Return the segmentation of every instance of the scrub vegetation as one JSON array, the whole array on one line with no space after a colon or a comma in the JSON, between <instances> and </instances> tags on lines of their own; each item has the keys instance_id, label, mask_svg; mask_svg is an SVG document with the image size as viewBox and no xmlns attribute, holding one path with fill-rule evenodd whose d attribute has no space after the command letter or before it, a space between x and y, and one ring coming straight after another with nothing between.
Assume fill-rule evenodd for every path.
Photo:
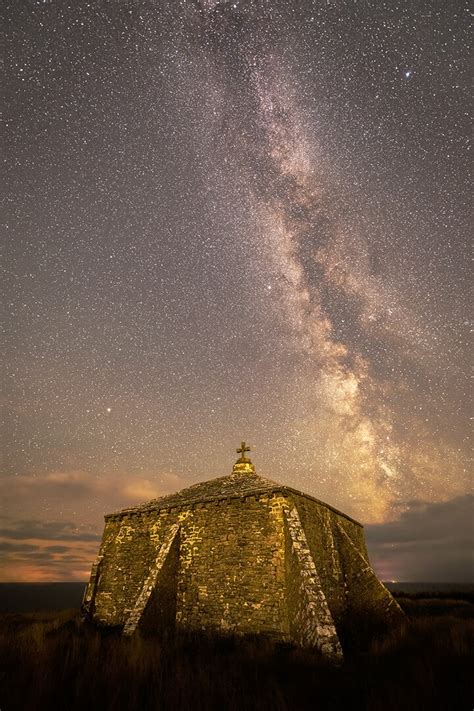
<instances>
[{"instance_id":1,"label":"scrub vegetation","mask_svg":"<svg viewBox=\"0 0 474 711\"><path fill-rule=\"evenodd\" d=\"M138 634L124 639L118 632L99 630L83 622L77 610L25 614L9 613L1 615L0 649L1 669L1 711L56 709L144 710L149 709L206 711L210 709L292 711L342 709L376 711L471 709L474 698L472 687L472 651L474 647L474 596L448 595L397 597L407 616L405 624L389 631L370 631L366 621L358 620L341 634L345 649L345 662L339 667L329 665L316 652L279 644L256 636L247 638L217 637L206 635L170 635L159 639Z\"/></svg>"}]
</instances>

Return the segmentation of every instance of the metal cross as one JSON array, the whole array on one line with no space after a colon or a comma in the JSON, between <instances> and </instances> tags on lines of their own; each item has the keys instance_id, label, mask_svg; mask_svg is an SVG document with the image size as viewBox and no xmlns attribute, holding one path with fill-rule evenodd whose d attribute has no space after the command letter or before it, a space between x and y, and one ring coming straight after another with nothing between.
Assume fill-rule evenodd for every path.
<instances>
[{"instance_id":1,"label":"metal cross","mask_svg":"<svg viewBox=\"0 0 474 711\"><path fill-rule=\"evenodd\" d=\"M241 446L240 448L236 450L238 454L241 454L241 458L244 459L245 459L245 453L250 451L250 447L246 446L246 444L243 440L243 442L241 442Z\"/></svg>"}]
</instances>

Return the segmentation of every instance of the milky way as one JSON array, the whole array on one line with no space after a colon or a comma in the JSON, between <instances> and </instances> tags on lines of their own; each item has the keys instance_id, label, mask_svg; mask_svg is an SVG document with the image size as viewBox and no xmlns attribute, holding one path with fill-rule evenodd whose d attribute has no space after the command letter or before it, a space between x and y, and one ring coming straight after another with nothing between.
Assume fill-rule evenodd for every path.
<instances>
[{"instance_id":1,"label":"milky way","mask_svg":"<svg viewBox=\"0 0 474 711\"><path fill-rule=\"evenodd\" d=\"M391 521L421 502L443 502L467 493L467 354L466 343L468 211L466 13L461 4L386 2L172 2L68 3L12 3L7 10L9 76L7 117L9 176L7 203L8 368L6 465L3 480L7 499L5 544L16 536L34 548L11 552L9 576L84 578L102 514L229 471L241 437L251 442L257 472L302 489L367 523ZM73 526L83 550L48 551L48 541L61 539L62 524L66 536ZM46 520L58 534L51 538L36 534Z\"/></svg>"}]
</instances>

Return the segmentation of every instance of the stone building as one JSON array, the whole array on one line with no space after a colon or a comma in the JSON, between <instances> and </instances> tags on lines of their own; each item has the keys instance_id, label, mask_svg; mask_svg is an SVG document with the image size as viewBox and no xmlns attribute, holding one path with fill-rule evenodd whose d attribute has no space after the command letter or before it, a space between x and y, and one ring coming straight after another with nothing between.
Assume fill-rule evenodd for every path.
<instances>
[{"instance_id":1,"label":"stone building","mask_svg":"<svg viewBox=\"0 0 474 711\"><path fill-rule=\"evenodd\" d=\"M247 454L249 450L243 442L231 475L198 484L139 506L107 515L102 542L84 597L83 610L89 618L102 625L122 627L125 635L133 634L137 628L160 632L168 629L195 630L214 630L235 634L265 634L302 645L318 647L325 655L335 658L342 656L338 630L349 615L369 615L390 622L403 616L400 608L370 567L361 524L330 506L300 491L258 476Z\"/></svg>"}]
</instances>

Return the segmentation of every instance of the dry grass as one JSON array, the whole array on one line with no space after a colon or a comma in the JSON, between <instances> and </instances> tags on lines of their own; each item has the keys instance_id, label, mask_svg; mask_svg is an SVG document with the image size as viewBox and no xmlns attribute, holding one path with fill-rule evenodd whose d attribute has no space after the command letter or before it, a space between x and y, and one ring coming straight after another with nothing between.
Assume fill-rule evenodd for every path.
<instances>
[{"instance_id":1,"label":"dry grass","mask_svg":"<svg viewBox=\"0 0 474 711\"><path fill-rule=\"evenodd\" d=\"M78 611L3 615L0 648L2 666L0 707L2 711L51 709L76 711L80 709L133 710L163 709L167 711L219 709L233 711L289 711L345 709L371 711L471 710L473 698L470 689L470 660L474 639L473 604L465 602L471 614L460 601L436 601L403 598L399 600L408 612L407 623L389 634L377 636L358 653L350 634L358 634L363 624L346 631L346 663L338 668L328 666L314 653L272 643L264 639L213 638L201 635L179 636L160 640L138 636L126 640L114 633L101 632L81 622Z\"/></svg>"}]
</instances>

